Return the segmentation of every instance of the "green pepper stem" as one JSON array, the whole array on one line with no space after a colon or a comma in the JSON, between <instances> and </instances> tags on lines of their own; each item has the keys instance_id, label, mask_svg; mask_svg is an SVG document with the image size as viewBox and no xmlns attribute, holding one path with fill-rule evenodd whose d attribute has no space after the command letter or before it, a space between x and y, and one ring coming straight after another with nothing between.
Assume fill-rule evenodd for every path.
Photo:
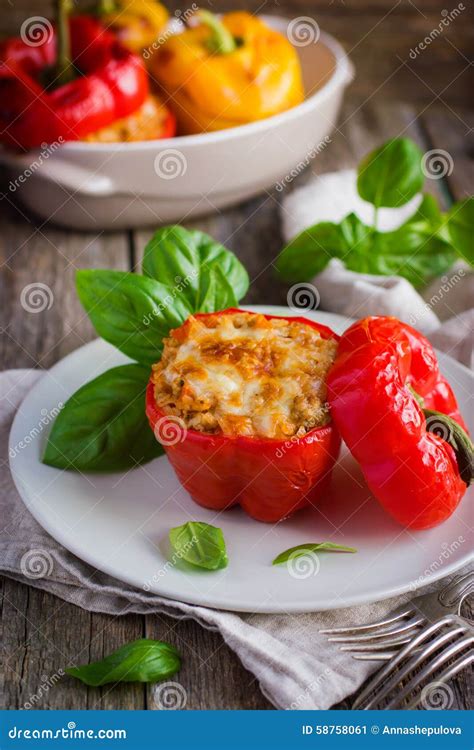
<instances>
[{"instance_id":1,"label":"green pepper stem","mask_svg":"<svg viewBox=\"0 0 474 750\"><path fill-rule=\"evenodd\" d=\"M409 385L408 384L408 389L411 393L417 402L419 406L423 409L424 407L424 399Z\"/></svg>"},{"instance_id":2,"label":"green pepper stem","mask_svg":"<svg viewBox=\"0 0 474 750\"><path fill-rule=\"evenodd\" d=\"M195 14L201 23L209 27L211 31L211 35L207 43L211 51L218 54L229 54L235 51L238 45L236 41L230 32L220 20L211 12L207 10L200 10Z\"/></svg>"},{"instance_id":3,"label":"green pepper stem","mask_svg":"<svg viewBox=\"0 0 474 750\"><path fill-rule=\"evenodd\" d=\"M110 15L118 12L119 8L116 0L99 0L96 3L96 11L97 15L101 16Z\"/></svg>"},{"instance_id":4,"label":"green pepper stem","mask_svg":"<svg viewBox=\"0 0 474 750\"><path fill-rule=\"evenodd\" d=\"M452 448L455 454L461 478L469 488L474 479L474 447L469 437L460 425L454 419L435 410L423 409L426 420L426 427L428 431L444 439Z\"/></svg>"},{"instance_id":5,"label":"green pepper stem","mask_svg":"<svg viewBox=\"0 0 474 750\"><path fill-rule=\"evenodd\" d=\"M70 37L68 19L69 14L72 9L72 0L56 0L56 17L57 39L57 55L55 75L55 83L59 86L70 81L74 76L74 68L71 60Z\"/></svg>"}]
</instances>

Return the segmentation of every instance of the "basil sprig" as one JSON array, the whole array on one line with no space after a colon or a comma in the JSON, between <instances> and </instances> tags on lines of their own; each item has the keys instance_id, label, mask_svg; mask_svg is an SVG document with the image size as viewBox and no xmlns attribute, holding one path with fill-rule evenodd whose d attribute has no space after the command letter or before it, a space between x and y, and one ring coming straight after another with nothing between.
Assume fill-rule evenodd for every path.
<instances>
[{"instance_id":1,"label":"basil sprig","mask_svg":"<svg viewBox=\"0 0 474 750\"><path fill-rule=\"evenodd\" d=\"M53 426L42 461L57 468L84 471L119 471L150 460L163 452L149 427L145 413L144 396L152 364L160 359L164 340L172 328L178 327L194 312L212 312L235 306L248 290L248 273L234 254L202 232L187 230L179 226L159 228L144 250L143 275L111 270L79 270L76 277L78 295L98 334L137 363L110 370L84 386L69 399Z\"/></svg>"},{"instance_id":2,"label":"basil sprig","mask_svg":"<svg viewBox=\"0 0 474 750\"><path fill-rule=\"evenodd\" d=\"M139 639L123 646L102 660L85 665L67 668L65 673L80 680L87 685L97 687L110 683L131 682L153 683L169 678L180 669L181 663L179 653L175 647L165 642L147 639Z\"/></svg>"},{"instance_id":3,"label":"basil sprig","mask_svg":"<svg viewBox=\"0 0 474 750\"><path fill-rule=\"evenodd\" d=\"M174 556L196 567L212 570L225 568L228 563L225 541L221 528L202 522L188 522L180 526L170 529L169 536Z\"/></svg>"},{"instance_id":4,"label":"basil sprig","mask_svg":"<svg viewBox=\"0 0 474 750\"><path fill-rule=\"evenodd\" d=\"M288 560L307 555L309 553L316 553L324 551L335 552L341 552L354 553L358 551L354 548L328 542L323 542L319 543L307 543L298 545L288 549L281 553L273 560L272 564L276 565L287 562Z\"/></svg>"},{"instance_id":5,"label":"basil sprig","mask_svg":"<svg viewBox=\"0 0 474 750\"><path fill-rule=\"evenodd\" d=\"M470 263L474 263L474 197L453 205L448 213L442 213L434 196L425 195L418 209L405 223L395 230L387 232L378 231L377 214L380 207L401 207L422 190L424 180L421 150L407 138L397 138L391 140L365 157L359 166L357 184L359 195L374 205L374 220L372 225L365 224L352 212L339 223L321 222L302 231L282 251L276 263L279 274L290 282L307 281L324 269L331 258L340 258L349 270L378 275L399 275L405 277L416 287L421 287L433 278L446 272L459 255Z\"/></svg>"}]
</instances>

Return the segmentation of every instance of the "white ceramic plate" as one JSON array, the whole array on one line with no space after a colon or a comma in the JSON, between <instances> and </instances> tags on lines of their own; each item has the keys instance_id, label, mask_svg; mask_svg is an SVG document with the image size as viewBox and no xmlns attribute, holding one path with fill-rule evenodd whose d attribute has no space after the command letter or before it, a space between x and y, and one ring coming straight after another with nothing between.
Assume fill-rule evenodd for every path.
<instances>
[{"instance_id":1,"label":"white ceramic plate","mask_svg":"<svg viewBox=\"0 0 474 750\"><path fill-rule=\"evenodd\" d=\"M256 612L299 612L338 608L377 600L415 588L445 575L468 562L473 543L469 500L466 495L456 513L443 525L425 532L407 532L388 517L369 492L353 459L344 450L334 473L332 490L318 510L307 510L278 525L265 525L251 519L238 508L217 515L194 504L177 481L167 459L163 457L127 473L103 475L61 472L39 462L46 435L41 433L11 460L12 474L22 498L41 525L64 546L96 568L130 584L164 596L209 607ZM79 386L110 367L123 363L127 359L100 339L82 347L55 365L26 397L15 418L10 438L12 448L28 435L35 435L41 415L65 401ZM184 571L167 564L169 528L189 520L201 520L219 525L225 534L230 562L227 569L217 572ZM292 576L286 566L271 566L271 560L280 552L299 543L327 540L357 547L358 554L320 554L318 564L298 570L299 577ZM466 417L471 385L469 371L448 357L440 354L441 367L453 386ZM334 314L305 311L305 315L342 332L350 321ZM287 308L255 307L265 313L288 314Z\"/></svg>"}]
</instances>

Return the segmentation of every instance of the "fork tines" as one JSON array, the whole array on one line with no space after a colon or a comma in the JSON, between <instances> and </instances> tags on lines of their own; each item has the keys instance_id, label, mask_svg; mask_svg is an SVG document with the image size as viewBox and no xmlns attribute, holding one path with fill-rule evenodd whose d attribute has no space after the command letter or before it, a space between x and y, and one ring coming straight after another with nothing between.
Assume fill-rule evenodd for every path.
<instances>
[{"instance_id":1,"label":"fork tines","mask_svg":"<svg viewBox=\"0 0 474 750\"><path fill-rule=\"evenodd\" d=\"M474 641L474 629L465 619L455 615L447 615L433 624L428 624L383 667L369 682L353 703L352 709L372 709L383 703L382 709L394 709L405 701L409 701L407 708L414 708L422 699L422 695L414 695L421 684L434 675L437 685L449 679L474 661L473 645Z\"/></svg>"},{"instance_id":2,"label":"fork tines","mask_svg":"<svg viewBox=\"0 0 474 750\"><path fill-rule=\"evenodd\" d=\"M396 651L389 650L407 643L416 635L419 629L427 621L422 615L416 614L414 609L409 609L396 616L377 623L350 628L343 628L321 631L330 634L328 641L340 644L340 651L352 652L355 658L361 660L385 660L391 658Z\"/></svg>"}]
</instances>

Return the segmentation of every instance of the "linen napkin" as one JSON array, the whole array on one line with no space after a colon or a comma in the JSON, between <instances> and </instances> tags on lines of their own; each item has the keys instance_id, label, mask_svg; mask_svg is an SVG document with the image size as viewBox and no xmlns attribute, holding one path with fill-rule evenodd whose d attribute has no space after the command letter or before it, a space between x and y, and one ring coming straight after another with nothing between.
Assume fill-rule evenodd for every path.
<instances>
[{"instance_id":1,"label":"linen napkin","mask_svg":"<svg viewBox=\"0 0 474 750\"><path fill-rule=\"evenodd\" d=\"M440 327L440 323L452 317L451 331L456 333L456 355L465 365L472 366L472 316L454 317L472 308L474 297L474 275L466 264L458 261L446 275L434 280L423 292L417 292L406 279L396 276L377 276L349 271L339 259L332 259L326 268L311 281L319 293L320 309L345 315L354 318L384 314L393 315L417 328L426 334L432 334ZM283 233L287 242L306 228L321 221L339 221L350 212L355 212L365 223L372 223L373 207L359 197L356 187L356 171L344 170L339 172L320 175L286 196L282 203L281 213ZM398 228L415 210L422 199L418 195L400 209L380 209L378 220L380 230L386 231Z\"/></svg>"},{"instance_id":2,"label":"linen napkin","mask_svg":"<svg viewBox=\"0 0 474 750\"><path fill-rule=\"evenodd\" d=\"M43 374L38 370L12 370L0 374L0 511L2 520L0 534L0 571L14 579L46 591L87 610L115 615L165 613L177 618L193 618L206 628L219 631L228 645L235 651L246 668L256 676L264 693L278 709L326 709L353 693L376 667L373 663L357 661L336 649L319 630L325 628L362 624L382 617L414 594L408 594L377 603L328 612L303 614L242 614L214 610L170 600L139 590L96 570L67 551L42 529L19 497L10 474L8 460L8 437L13 417L23 398ZM451 339L446 329L444 343L451 348ZM421 591L427 591L438 587L431 585Z\"/></svg>"}]
</instances>

